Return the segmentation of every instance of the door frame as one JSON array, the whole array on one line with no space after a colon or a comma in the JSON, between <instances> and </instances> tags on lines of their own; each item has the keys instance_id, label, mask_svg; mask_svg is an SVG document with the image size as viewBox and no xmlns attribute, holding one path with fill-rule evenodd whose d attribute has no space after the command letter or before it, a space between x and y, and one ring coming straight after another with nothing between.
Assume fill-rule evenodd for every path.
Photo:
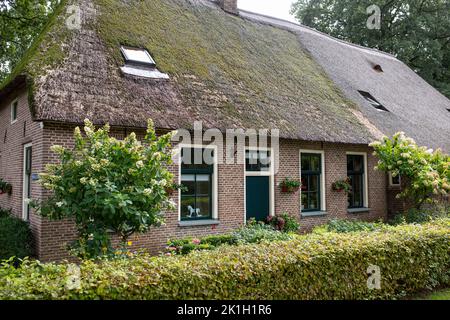
<instances>
[{"instance_id":1,"label":"door frame","mask_svg":"<svg viewBox=\"0 0 450 320\"><path fill-rule=\"evenodd\" d=\"M258 176L269 176L269 212L270 216L275 216L275 206L274 177L274 156L272 147L256 147L246 146L244 150L244 225L247 221L247 206L246 208L247 201L246 178L253 176L253 177ZM246 159L245 155L247 150L264 151L270 151L270 159L271 163L269 171L251 172L246 171Z\"/></svg>"},{"instance_id":2,"label":"door frame","mask_svg":"<svg viewBox=\"0 0 450 320\"><path fill-rule=\"evenodd\" d=\"M30 220L27 214L28 206L28 202L26 205L25 201L30 198L26 195L26 194L28 190L31 194L31 183L32 179L30 174L29 180L30 179L29 183L30 185L30 190L26 189L28 188L28 184L26 180L26 152L27 148L32 148L32 143L28 143L23 145L23 158L22 179L22 219L26 221ZM33 163L32 160L32 155L34 154L31 154L31 167Z\"/></svg>"}]
</instances>

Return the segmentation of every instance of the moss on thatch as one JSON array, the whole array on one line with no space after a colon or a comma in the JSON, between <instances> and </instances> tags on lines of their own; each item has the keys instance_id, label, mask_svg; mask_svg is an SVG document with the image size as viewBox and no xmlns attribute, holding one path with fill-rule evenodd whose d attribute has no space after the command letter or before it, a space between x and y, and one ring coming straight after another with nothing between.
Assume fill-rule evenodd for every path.
<instances>
[{"instance_id":1,"label":"moss on thatch","mask_svg":"<svg viewBox=\"0 0 450 320\"><path fill-rule=\"evenodd\" d=\"M109 122L113 125L144 127L146 118L151 117L160 128L176 129L190 126L196 120L202 120L205 127L230 128L278 128L284 138L335 142L364 143L371 141L371 134L353 113L355 105L344 98L321 68L302 47L295 33L262 23L257 23L223 12L212 2L205 0L70 0L65 3L77 2L83 10L94 3L96 11L91 20L84 24L81 32L73 34L64 28L61 20L64 16L63 5L59 8L59 14L34 47L22 68L36 84L31 93L35 100L35 119L56 121L79 122L88 117L98 123ZM124 62L119 49L121 44L146 48L156 61L159 70L170 75L170 82L135 78L121 74L119 68Z\"/></svg>"}]
</instances>

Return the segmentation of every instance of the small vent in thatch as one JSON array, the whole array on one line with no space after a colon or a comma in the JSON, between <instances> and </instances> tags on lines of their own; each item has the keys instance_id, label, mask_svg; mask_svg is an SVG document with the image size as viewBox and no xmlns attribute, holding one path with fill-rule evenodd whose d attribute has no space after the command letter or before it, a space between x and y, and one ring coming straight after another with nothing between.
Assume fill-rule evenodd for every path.
<instances>
[{"instance_id":1,"label":"small vent in thatch","mask_svg":"<svg viewBox=\"0 0 450 320\"><path fill-rule=\"evenodd\" d=\"M376 72L380 73L384 72L381 66L381 65L378 64L373 67L373 68Z\"/></svg>"},{"instance_id":2,"label":"small vent in thatch","mask_svg":"<svg viewBox=\"0 0 450 320\"><path fill-rule=\"evenodd\" d=\"M363 91L358 90L359 93L376 109L380 111L390 112L389 111L388 109L387 109L373 97L370 93Z\"/></svg>"}]
</instances>

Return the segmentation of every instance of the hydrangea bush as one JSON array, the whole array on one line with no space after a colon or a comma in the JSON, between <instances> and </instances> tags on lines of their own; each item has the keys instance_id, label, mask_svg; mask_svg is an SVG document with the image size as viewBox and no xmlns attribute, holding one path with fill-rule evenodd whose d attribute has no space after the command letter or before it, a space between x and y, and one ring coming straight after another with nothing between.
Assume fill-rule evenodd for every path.
<instances>
[{"instance_id":1,"label":"hydrangea bush","mask_svg":"<svg viewBox=\"0 0 450 320\"><path fill-rule=\"evenodd\" d=\"M44 188L52 191L50 197L42 202L33 204L43 216L53 219L74 218L80 236L74 247L82 258L91 258L112 253L110 237L111 233L119 235L123 245L127 244L127 239L135 232L143 233L149 230L150 226L160 226L164 220L161 212L174 208L174 204L170 199L166 189L173 185L173 176L167 169L171 161L171 133L157 137L151 120L148 121L148 128L142 143L137 140L135 133L131 134L122 141L109 136L109 125L97 130L89 120L85 120L84 136L78 126L74 132L75 147L71 150L55 145L51 149L58 154L60 161L56 164L49 164L46 168L46 172L40 175Z\"/></svg>"},{"instance_id":2,"label":"hydrangea bush","mask_svg":"<svg viewBox=\"0 0 450 320\"><path fill-rule=\"evenodd\" d=\"M400 176L408 181L408 185L404 189L399 195L401 197L407 197L413 200L418 208L424 203L431 202L439 196L447 196L450 192L450 156L444 153L439 149L435 151L426 147L419 147L413 139L406 137L403 132L398 132L392 138L384 137L379 141L374 142L370 146L374 148L374 154L380 159L375 169L391 173L393 177Z\"/></svg>"}]
</instances>

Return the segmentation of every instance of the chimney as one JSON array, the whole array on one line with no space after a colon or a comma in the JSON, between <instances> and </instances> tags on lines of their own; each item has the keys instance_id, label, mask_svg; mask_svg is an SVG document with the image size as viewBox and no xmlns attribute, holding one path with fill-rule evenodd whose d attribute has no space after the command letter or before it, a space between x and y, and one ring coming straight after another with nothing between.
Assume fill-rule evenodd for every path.
<instances>
[{"instance_id":1,"label":"chimney","mask_svg":"<svg viewBox=\"0 0 450 320\"><path fill-rule=\"evenodd\" d=\"M237 0L218 0L219 6L225 11L229 13L237 15L238 13L237 4Z\"/></svg>"}]
</instances>

